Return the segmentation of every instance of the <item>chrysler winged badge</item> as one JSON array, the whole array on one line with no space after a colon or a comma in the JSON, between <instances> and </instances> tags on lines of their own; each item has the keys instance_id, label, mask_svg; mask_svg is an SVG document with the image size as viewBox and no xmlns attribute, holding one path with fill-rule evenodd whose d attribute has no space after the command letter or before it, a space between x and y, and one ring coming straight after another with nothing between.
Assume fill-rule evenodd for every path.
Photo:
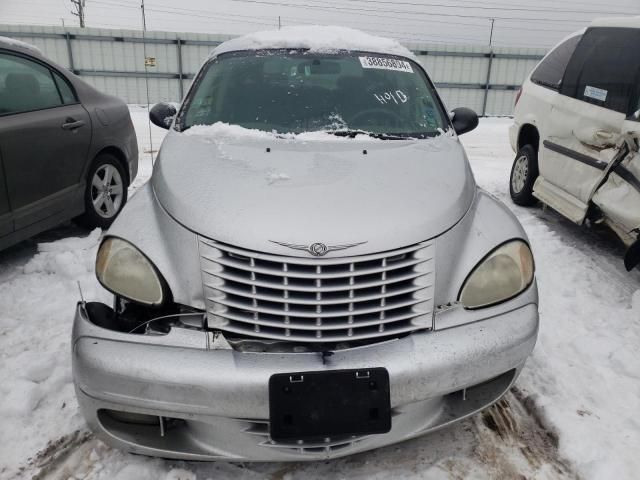
<instances>
[{"instance_id":1,"label":"chrysler winged badge","mask_svg":"<svg viewBox=\"0 0 640 480\"><path fill-rule=\"evenodd\" d=\"M308 245L300 244L295 244L289 243L270 240L270 242L293 249L306 251L312 255L317 256L323 256L332 251L342 250L367 243L366 241L357 243L334 245L327 245L320 242L316 242Z\"/></svg>"}]
</instances>

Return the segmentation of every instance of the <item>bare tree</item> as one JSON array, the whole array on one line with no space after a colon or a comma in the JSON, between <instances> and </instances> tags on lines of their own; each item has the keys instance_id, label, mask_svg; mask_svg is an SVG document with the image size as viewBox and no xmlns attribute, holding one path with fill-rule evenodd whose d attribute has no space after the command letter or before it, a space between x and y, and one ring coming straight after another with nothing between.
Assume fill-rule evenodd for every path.
<instances>
[{"instance_id":1,"label":"bare tree","mask_svg":"<svg viewBox=\"0 0 640 480\"><path fill-rule=\"evenodd\" d=\"M71 11L72 15L79 17L80 27L85 29L85 4L86 0L70 0L74 9Z\"/></svg>"}]
</instances>

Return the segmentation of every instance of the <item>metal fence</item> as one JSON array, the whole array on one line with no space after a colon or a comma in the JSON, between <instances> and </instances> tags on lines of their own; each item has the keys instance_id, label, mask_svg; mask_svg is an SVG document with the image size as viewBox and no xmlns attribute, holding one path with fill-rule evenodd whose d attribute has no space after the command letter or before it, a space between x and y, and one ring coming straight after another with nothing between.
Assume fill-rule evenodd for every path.
<instances>
[{"instance_id":1,"label":"metal fence","mask_svg":"<svg viewBox=\"0 0 640 480\"><path fill-rule=\"evenodd\" d=\"M6 36L34 44L49 58L72 71L97 88L107 93L119 96L129 103L147 103L147 96L151 103L162 101L180 101L199 67L213 48L231 37L227 35L165 32L146 32L127 30L65 28L44 26L0 25L0 36ZM528 73L547 51L543 49L427 44L406 44L416 55L435 83L448 108L466 106L475 110L482 115L508 115L512 113L515 93Z\"/></svg>"}]
</instances>

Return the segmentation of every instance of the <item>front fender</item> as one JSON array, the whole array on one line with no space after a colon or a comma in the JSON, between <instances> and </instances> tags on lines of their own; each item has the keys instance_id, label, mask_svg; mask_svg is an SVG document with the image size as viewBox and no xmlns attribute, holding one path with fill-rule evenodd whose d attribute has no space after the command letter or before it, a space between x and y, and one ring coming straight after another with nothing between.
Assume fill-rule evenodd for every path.
<instances>
[{"instance_id":1,"label":"front fender","mask_svg":"<svg viewBox=\"0 0 640 480\"><path fill-rule=\"evenodd\" d=\"M459 293L465 280L474 267L497 246L511 239L522 239L529 243L526 233L518 220L508 207L485 191L478 189L476 197L466 216L452 228L436 239L436 282L435 305L439 306L457 301ZM535 284L524 293L502 304L499 309L513 309L529 303L538 303L537 289Z\"/></svg>"},{"instance_id":2,"label":"front fender","mask_svg":"<svg viewBox=\"0 0 640 480\"><path fill-rule=\"evenodd\" d=\"M122 238L135 246L149 258L163 276L171 290L174 302L200 309L205 309L203 294L197 236L172 219L164 210L156 199L150 183L148 182L138 190L128 203L106 234Z\"/></svg>"}]
</instances>

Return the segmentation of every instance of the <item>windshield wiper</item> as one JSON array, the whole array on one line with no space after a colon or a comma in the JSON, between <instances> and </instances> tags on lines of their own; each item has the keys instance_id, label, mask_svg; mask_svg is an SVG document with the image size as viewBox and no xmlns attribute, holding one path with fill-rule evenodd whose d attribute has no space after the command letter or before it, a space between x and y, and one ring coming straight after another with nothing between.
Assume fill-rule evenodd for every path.
<instances>
[{"instance_id":1,"label":"windshield wiper","mask_svg":"<svg viewBox=\"0 0 640 480\"><path fill-rule=\"evenodd\" d=\"M367 135L374 138L385 140L405 140L408 138L404 136L382 133L378 133L355 129L346 129L342 130L327 130L326 132L333 135L337 136L354 138L358 135Z\"/></svg>"}]
</instances>

